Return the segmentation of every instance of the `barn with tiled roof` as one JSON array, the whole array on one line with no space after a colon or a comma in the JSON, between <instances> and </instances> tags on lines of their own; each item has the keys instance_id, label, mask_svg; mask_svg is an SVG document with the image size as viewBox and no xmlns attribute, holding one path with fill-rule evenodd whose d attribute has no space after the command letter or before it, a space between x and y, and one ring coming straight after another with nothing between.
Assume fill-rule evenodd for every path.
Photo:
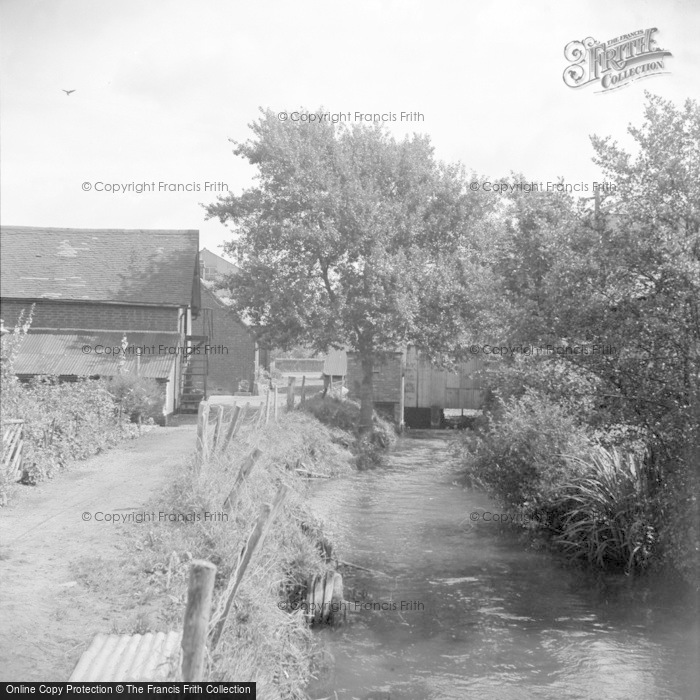
<instances>
[{"instance_id":1,"label":"barn with tiled roof","mask_svg":"<svg viewBox=\"0 0 700 700\"><path fill-rule=\"evenodd\" d=\"M113 376L119 368L153 378L166 385L165 415L179 408L186 363L184 348L192 343L193 321L199 313L201 304L199 269L199 233L195 230L158 230L78 229L6 226L0 229L0 313L5 327L12 328L23 310L27 314L34 307L31 329L16 358L15 371L19 376L53 375L65 378ZM115 353L125 335L129 348L122 361Z\"/></svg>"}]
</instances>

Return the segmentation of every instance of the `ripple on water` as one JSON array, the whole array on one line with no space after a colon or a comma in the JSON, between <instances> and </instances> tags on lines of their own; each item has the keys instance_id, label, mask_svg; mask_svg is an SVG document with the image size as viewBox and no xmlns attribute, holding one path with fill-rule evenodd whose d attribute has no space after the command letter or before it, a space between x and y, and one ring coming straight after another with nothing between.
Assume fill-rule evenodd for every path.
<instances>
[{"instance_id":1,"label":"ripple on water","mask_svg":"<svg viewBox=\"0 0 700 700\"><path fill-rule=\"evenodd\" d=\"M337 661L330 676L312 687L312 697L371 698L390 693L392 699L421 700L464 698L632 698L648 699L696 697L693 644L698 631L682 604L672 598L661 605L656 594L644 596L618 582L595 583L580 574L560 568L547 553L530 551L506 528L482 521L472 525L468 513L501 510L480 493L454 486L456 466L439 434L428 438L402 438L387 468L355 474L346 479L319 483L312 496L312 507L330 526L341 559L387 574L381 575L348 568L343 575L348 598L362 592L362 600L376 603L418 601L423 609L403 610L362 609L349 613L349 624L339 632L320 636Z\"/></svg>"}]
</instances>

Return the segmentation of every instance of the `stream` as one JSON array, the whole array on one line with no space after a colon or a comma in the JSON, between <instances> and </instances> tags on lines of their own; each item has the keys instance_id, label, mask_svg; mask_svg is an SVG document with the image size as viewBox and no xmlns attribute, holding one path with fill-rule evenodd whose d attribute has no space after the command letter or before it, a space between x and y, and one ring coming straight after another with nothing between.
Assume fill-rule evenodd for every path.
<instances>
[{"instance_id":1,"label":"stream","mask_svg":"<svg viewBox=\"0 0 700 700\"><path fill-rule=\"evenodd\" d=\"M309 692L311 698L386 700L568 698L657 700L700 697L697 606L695 596L661 579L633 580L623 576L599 577L566 567L551 553L530 548L518 529L495 521L502 510L483 494L456 484L459 466L447 451L451 433L416 431L401 438L385 467L315 484L311 498L313 509L327 524L340 558L374 571L344 568L347 624L318 632L325 659Z\"/></svg>"}]
</instances>

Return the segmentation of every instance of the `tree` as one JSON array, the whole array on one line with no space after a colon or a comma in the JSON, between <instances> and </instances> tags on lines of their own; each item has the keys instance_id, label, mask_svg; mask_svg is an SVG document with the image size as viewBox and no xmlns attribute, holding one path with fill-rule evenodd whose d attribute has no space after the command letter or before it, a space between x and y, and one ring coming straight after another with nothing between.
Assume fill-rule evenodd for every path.
<instances>
[{"instance_id":1,"label":"tree","mask_svg":"<svg viewBox=\"0 0 700 700\"><path fill-rule=\"evenodd\" d=\"M226 280L236 311L249 322L264 343L282 348L301 343L318 350L344 346L358 353L362 368L360 431L370 430L373 405L373 369L389 353L420 336L425 317L421 309L441 283L441 260L460 244L465 229L479 210L477 198L465 188L461 168L436 162L428 137L416 135L398 142L381 127L334 125L328 122L280 122L272 111L263 111L260 119L251 125L253 139L237 144L233 153L257 168L257 184L239 195L229 194L207 208L207 215L234 226L234 239L225 246L244 271Z\"/></svg>"},{"instance_id":2,"label":"tree","mask_svg":"<svg viewBox=\"0 0 700 700\"><path fill-rule=\"evenodd\" d=\"M484 301L488 307L507 300L502 342L579 347L599 350L585 354L546 357L529 365L550 364L559 382L559 364L569 365L581 379L581 390L592 391L598 422L633 424L643 428L669 469L700 468L700 207L700 107L690 100L681 108L649 94L643 125L628 130L636 143L635 154L628 153L608 138L592 137L596 163L615 188L598 194L594 207L591 202L575 204L568 197L547 193L519 193L509 196L491 230L491 253L482 257L497 281Z\"/></svg>"},{"instance_id":3,"label":"tree","mask_svg":"<svg viewBox=\"0 0 700 700\"><path fill-rule=\"evenodd\" d=\"M667 468L700 466L697 451L693 459L688 447L700 444L700 197L700 107L690 99L681 109L659 97L649 95L643 125L627 129L636 142L636 153L629 154L608 138L592 137L596 162L616 188L601 203L598 215L582 212L576 231L577 246L585 246L585 255L561 261L550 276L549 292L558 317L550 314L552 332L585 342L613 346L615 353L593 355L585 359L585 367L600 378L601 396L616 419L642 426L662 452Z\"/></svg>"}]
</instances>

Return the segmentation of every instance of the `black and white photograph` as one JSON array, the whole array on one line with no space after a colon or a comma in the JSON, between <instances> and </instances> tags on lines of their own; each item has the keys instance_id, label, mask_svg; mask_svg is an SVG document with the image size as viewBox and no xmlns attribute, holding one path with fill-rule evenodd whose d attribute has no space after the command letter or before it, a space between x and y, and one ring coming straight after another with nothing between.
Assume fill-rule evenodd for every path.
<instances>
[{"instance_id":1,"label":"black and white photograph","mask_svg":"<svg viewBox=\"0 0 700 700\"><path fill-rule=\"evenodd\" d=\"M0 689L5 697L236 697L282 700L693 700L700 695L700 6L696 0L361 0L345 4L332 0L0 0Z\"/></svg>"}]
</instances>

